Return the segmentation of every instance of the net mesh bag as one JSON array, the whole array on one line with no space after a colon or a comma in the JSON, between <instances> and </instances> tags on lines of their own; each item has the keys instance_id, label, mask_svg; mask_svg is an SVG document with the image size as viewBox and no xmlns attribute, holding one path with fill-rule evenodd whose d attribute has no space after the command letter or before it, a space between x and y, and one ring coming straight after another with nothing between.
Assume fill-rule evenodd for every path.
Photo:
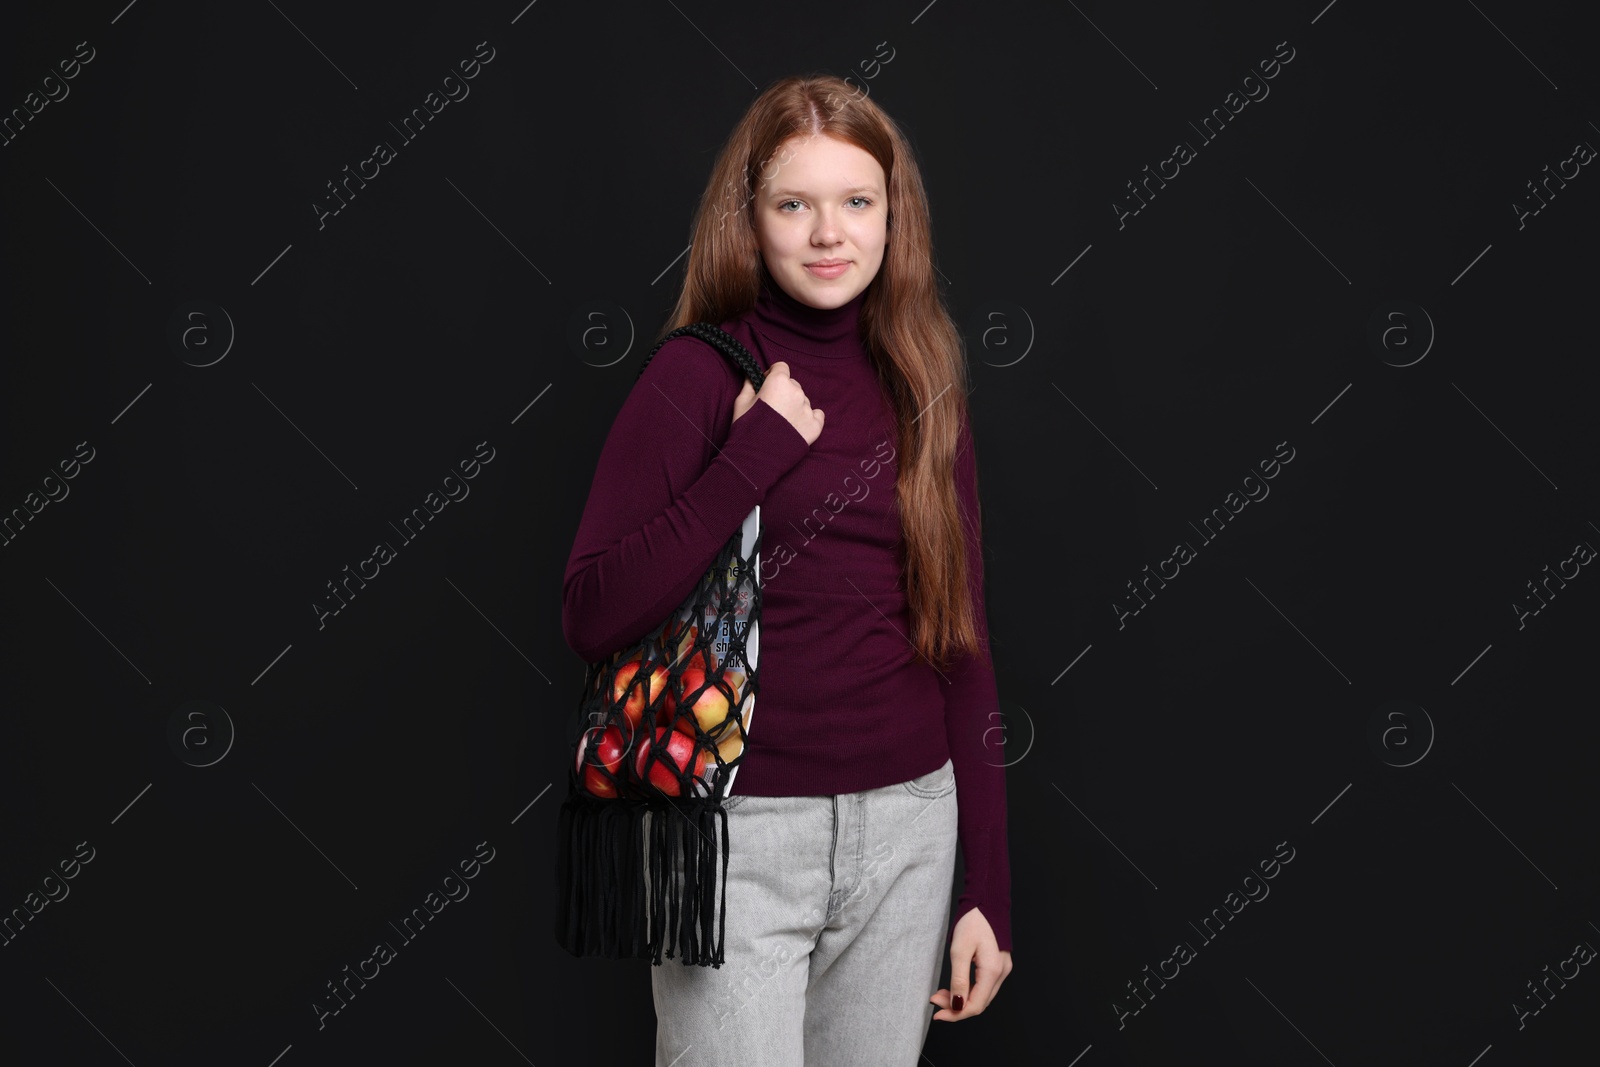
<instances>
[{"instance_id":1,"label":"net mesh bag","mask_svg":"<svg viewBox=\"0 0 1600 1067\"><path fill-rule=\"evenodd\" d=\"M746 748L750 717L758 687L756 642L746 648L762 609L758 563L760 532L758 508L720 550L682 605L638 641L587 667L573 728L567 793L558 818L556 935L561 945L575 957L649 958L656 966L676 954L683 964L720 967L723 962L729 834L723 801ZM646 357L639 374L667 341L687 333L711 344L759 389L765 376L743 345L715 325L697 322L670 332Z\"/></svg>"}]
</instances>

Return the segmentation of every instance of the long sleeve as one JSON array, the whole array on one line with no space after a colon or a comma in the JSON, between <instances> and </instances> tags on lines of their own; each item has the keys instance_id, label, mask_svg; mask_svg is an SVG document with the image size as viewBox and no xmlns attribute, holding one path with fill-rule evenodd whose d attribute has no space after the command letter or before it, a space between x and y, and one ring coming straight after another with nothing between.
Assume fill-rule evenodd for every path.
<instances>
[{"instance_id":1,"label":"long sleeve","mask_svg":"<svg viewBox=\"0 0 1600 1067\"><path fill-rule=\"evenodd\" d=\"M718 351L694 338L679 337L662 346L626 398L603 447L566 570L563 593L563 633L570 648L588 663L600 660L643 635L681 605L752 508L763 501L769 488L805 456L809 447L804 437L778 412L760 399L729 429L733 405L744 380Z\"/></svg>"},{"instance_id":2,"label":"long sleeve","mask_svg":"<svg viewBox=\"0 0 1600 1067\"><path fill-rule=\"evenodd\" d=\"M981 648L980 654L964 654L946 674L946 728L957 785L958 807L958 836L964 860L964 887L951 919L950 932L965 913L976 906L993 929L1000 951L1012 950L1009 857L1006 824L1005 758L1000 727L997 686L989 650L975 454L969 425L963 425L955 466L957 491L968 533L968 576Z\"/></svg>"}]
</instances>

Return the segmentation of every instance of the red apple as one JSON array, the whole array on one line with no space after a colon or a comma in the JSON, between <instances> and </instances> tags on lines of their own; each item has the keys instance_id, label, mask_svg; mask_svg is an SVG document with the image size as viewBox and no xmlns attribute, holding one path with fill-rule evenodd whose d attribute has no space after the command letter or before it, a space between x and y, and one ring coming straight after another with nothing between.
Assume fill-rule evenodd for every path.
<instances>
[{"instance_id":1,"label":"red apple","mask_svg":"<svg viewBox=\"0 0 1600 1067\"><path fill-rule=\"evenodd\" d=\"M699 728L709 734L730 715L730 700L714 682L703 690L697 697L692 694L707 683L706 672L698 668L689 668L684 671L681 678L683 695L689 699L693 720L699 724ZM674 725L679 730L693 736L694 728L688 716L675 715ZM676 710L676 701L669 689L668 701Z\"/></svg>"},{"instance_id":2,"label":"red apple","mask_svg":"<svg viewBox=\"0 0 1600 1067\"><path fill-rule=\"evenodd\" d=\"M611 696L613 705L627 695L623 710L632 731L640 726L645 709L668 687L668 673L665 667L658 664L653 666L647 678L639 685L633 684L642 662L636 658L618 668L616 673Z\"/></svg>"},{"instance_id":3,"label":"red apple","mask_svg":"<svg viewBox=\"0 0 1600 1067\"><path fill-rule=\"evenodd\" d=\"M712 758L708 750L698 750L694 738L664 725L655 729L653 741L639 745L635 767L637 774L662 793L671 796L681 795L681 790L677 771L683 771L703 777Z\"/></svg>"},{"instance_id":4,"label":"red apple","mask_svg":"<svg viewBox=\"0 0 1600 1067\"><path fill-rule=\"evenodd\" d=\"M615 783L597 765L602 766L614 776L620 776L620 770L626 755L627 742L618 726L596 727L586 729L578 748L577 763L582 787L592 795L604 798L615 798L618 794Z\"/></svg>"}]
</instances>

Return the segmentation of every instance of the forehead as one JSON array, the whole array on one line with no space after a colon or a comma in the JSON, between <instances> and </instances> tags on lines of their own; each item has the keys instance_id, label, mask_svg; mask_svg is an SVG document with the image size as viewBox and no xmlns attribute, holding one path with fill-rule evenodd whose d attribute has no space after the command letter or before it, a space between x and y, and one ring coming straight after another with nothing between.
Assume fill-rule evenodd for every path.
<instances>
[{"instance_id":1,"label":"forehead","mask_svg":"<svg viewBox=\"0 0 1600 1067\"><path fill-rule=\"evenodd\" d=\"M872 155L854 145L824 135L791 138L778 149L771 162L760 173L762 188L771 195L809 195L839 191L871 189L881 193L884 179L883 169Z\"/></svg>"}]
</instances>

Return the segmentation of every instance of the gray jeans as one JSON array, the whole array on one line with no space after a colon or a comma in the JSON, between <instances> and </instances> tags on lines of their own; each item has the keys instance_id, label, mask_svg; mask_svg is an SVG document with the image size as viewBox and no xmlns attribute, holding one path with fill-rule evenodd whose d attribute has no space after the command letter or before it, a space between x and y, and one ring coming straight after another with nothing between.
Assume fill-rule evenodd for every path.
<instances>
[{"instance_id":1,"label":"gray jeans","mask_svg":"<svg viewBox=\"0 0 1600 1067\"><path fill-rule=\"evenodd\" d=\"M732 796L727 802L730 841L724 966L686 966L674 957L650 968L657 1021L655 1067L912 1067L917 1063L935 1007L928 999L938 988L946 943L957 840L957 803L953 765L948 760L940 769L903 783L835 796L783 797Z\"/></svg>"}]
</instances>

